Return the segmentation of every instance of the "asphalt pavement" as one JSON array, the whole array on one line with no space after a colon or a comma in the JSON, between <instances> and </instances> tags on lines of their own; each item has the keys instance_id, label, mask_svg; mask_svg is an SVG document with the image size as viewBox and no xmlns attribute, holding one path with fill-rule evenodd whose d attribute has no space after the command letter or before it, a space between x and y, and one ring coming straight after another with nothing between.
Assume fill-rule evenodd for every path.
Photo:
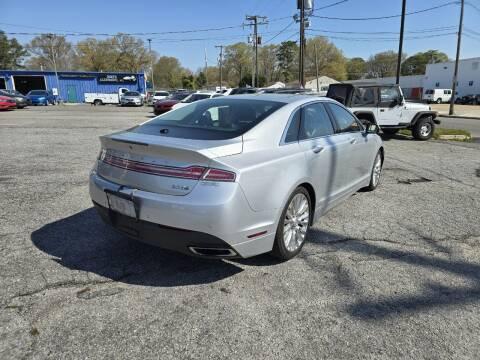
<instances>
[{"instance_id":1,"label":"asphalt pavement","mask_svg":"<svg viewBox=\"0 0 480 360\"><path fill-rule=\"evenodd\" d=\"M423 359L479 359L480 350L480 145L434 141L420 142L397 136L385 141L386 155L383 182L375 192L359 192L331 211L312 227L309 239L300 256L287 262L279 262L267 255L244 260L202 260L158 249L129 240L102 223L92 207L88 194L88 174L99 151L98 136L143 122L151 116L148 108L89 107L80 105L34 108L0 113L0 339L0 359L72 359L76 358L149 359L387 359L396 358Z\"/></svg>"}]
</instances>

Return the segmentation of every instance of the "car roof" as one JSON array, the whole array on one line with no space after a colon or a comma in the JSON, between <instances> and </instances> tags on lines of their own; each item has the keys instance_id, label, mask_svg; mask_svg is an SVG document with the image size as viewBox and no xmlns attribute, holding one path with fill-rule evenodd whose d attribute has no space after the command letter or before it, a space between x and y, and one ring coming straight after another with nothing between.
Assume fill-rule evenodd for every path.
<instances>
[{"instance_id":1,"label":"car roof","mask_svg":"<svg viewBox=\"0 0 480 360\"><path fill-rule=\"evenodd\" d=\"M256 93L254 94L245 94L231 95L224 97L227 98L248 99L253 100L258 100L273 101L285 103L304 102L315 100L331 101L331 98L322 97L314 95L294 94L286 94L264 93Z\"/></svg>"}]
</instances>

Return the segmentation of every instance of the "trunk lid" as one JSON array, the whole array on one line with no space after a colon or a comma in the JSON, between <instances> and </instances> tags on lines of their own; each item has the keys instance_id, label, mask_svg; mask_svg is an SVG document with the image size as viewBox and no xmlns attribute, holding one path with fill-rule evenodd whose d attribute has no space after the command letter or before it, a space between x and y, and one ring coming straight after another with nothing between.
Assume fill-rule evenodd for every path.
<instances>
[{"instance_id":1,"label":"trunk lid","mask_svg":"<svg viewBox=\"0 0 480 360\"><path fill-rule=\"evenodd\" d=\"M130 132L122 132L106 136L100 137L102 149L97 171L100 176L115 183L138 189L161 194L176 195L186 195L191 192L198 182L199 174L211 165L212 159L219 157L237 154L242 152L243 144L241 137L225 140L194 140L153 135L149 135Z\"/></svg>"}]
</instances>

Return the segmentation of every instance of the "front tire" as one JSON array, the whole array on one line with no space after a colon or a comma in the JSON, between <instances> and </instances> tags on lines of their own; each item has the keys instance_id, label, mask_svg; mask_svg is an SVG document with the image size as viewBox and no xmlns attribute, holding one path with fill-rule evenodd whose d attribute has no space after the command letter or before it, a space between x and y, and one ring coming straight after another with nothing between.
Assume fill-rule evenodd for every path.
<instances>
[{"instance_id":1,"label":"front tire","mask_svg":"<svg viewBox=\"0 0 480 360\"><path fill-rule=\"evenodd\" d=\"M288 260L296 256L301 250L305 242L309 228L312 215L312 209L310 196L307 190L303 187L298 187L290 196L283 211L278 225L273 248L272 255L282 260Z\"/></svg>"},{"instance_id":2,"label":"front tire","mask_svg":"<svg viewBox=\"0 0 480 360\"><path fill-rule=\"evenodd\" d=\"M436 102L438 104L442 104L442 99L440 98L438 98Z\"/></svg>"},{"instance_id":3,"label":"front tire","mask_svg":"<svg viewBox=\"0 0 480 360\"><path fill-rule=\"evenodd\" d=\"M432 117L426 117L419 119L414 126L412 130L412 134L414 138L421 141L425 141L430 139L433 135L435 127L435 126L431 118Z\"/></svg>"},{"instance_id":4,"label":"front tire","mask_svg":"<svg viewBox=\"0 0 480 360\"><path fill-rule=\"evenodd\" d=\"M381 152L379 150L375 158L371 173L370 183L369 184L365 189L367 191L372 191L376 189L380 183L383 164L383 160Z\"/></svg>"}]
</instances>

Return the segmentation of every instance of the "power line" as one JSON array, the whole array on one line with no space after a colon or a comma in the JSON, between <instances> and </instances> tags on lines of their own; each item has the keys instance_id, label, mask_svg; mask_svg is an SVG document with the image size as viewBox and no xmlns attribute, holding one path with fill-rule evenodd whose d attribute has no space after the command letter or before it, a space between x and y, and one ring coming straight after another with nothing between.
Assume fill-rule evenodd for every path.
<instances>
[{"instance_id":1,"label":"power line","mask_svg":"<svg viewBox=\"0 0 480 360\"><path fill-rule=\"evenodd\" d=\"M266 44L270 42L286 31L294 24L295 24L295 21L293 21L286 26L286 27L281 30L275 35L271 38L265 41L264 40L264 44Z\"/></svg>"},{"instance_id":2,"label":"power line","mask_svg":"<svg viewBox=\"0 0 480 360\"><path fill-rule=\"evenodd\" d=\"M346 31L338 31L322 29L313 29L309 28L308 31L317 32L331 33L346 34L361 34L365 35L386 34L394 34L394 35L398 34L398 30L397 32L380 31L372 32ZM457 27L455 26L449 26L447 27L442 27L423 29L407 31L404 32L407 33L413 33L411 34L430 32L435 32L455 29Z\"/></svg>"},{"instance_id":3,"label":"power line","mask_svg":"<svg viewBox=\"0 0 480 360\"><path fill-rule=\"evenodd\" d=\"M395 15L391 15L376 17L351 18L334 17L326 16L310 15L313 17L330 20L351 21L365 21L376 20L396 18L403 16L400 13ZM458 1L452 1L447 3L432 7L416 11L406 13L407 16L431 11L459 3Z\"/></svg>"},{"instance_id":4,"label":"power line","mask_svg":"<svg viewBox=\"0 0 480 360\"><path fill-rule=\"evenodd\" d=\"M398 38L390 37L392 38L370 38L372 37L364 38L346 37L338 36L337 36L321 35L326 38L333 39L352 41L362 41L371 42L372 40L379 41L398 41ZM432 34L424 36L415 36L405 37L405 40L410 40L425 39L433 37L441 37L454 35L458 34L455 32L448 32L450 33L438 34Z\"/></svg>"}]
</instances>

